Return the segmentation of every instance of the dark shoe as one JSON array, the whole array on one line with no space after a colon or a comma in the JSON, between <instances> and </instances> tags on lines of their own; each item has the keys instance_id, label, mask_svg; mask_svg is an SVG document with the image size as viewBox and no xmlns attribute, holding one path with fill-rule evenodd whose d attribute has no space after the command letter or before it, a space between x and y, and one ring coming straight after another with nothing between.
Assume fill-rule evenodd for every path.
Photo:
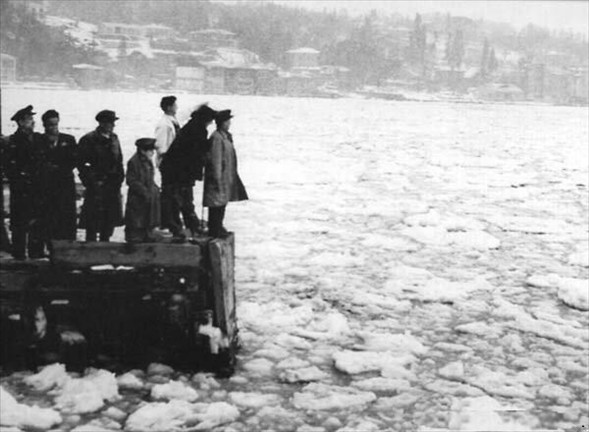
<instances>
[{"instance_id":1,"label":"dark shoe","mask_svg":"<svg viewBox=\"0 0 589 432\"><path fill-rule=\"evenodd\" d=\"M173 242L171 243L185 243L187 240L186 235L183 233L176 233L178 234L174 234L171 241Z\"/></svg>"}]
</instances>

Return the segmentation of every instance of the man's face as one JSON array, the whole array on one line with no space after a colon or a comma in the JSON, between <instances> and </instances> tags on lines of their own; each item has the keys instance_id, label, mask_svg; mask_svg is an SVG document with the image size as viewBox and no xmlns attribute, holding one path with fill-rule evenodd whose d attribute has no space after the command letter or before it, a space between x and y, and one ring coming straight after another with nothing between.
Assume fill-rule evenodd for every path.
<instances>
[{"instance_id":1,"label":"man's face","mask_svg":"<svg viewBox=\"0 0 589 432\"><path fill-rule=\"evenodd\" d=\"M34 119L32 115L27 115L22 119L18 121L19 128L20 128L26 131L32 132L34 129L35 124Z\"/></svg>"},{"instance_id":2,"label":"man's face","mask_svg":"<svg viewBox=\"0 0 589 432\"><path fill-rule=\"evenodd\" d=\"M44 123L45 133L48 135L55 136L59 134L59 118L57 117L51 117L53 118L48 118Z\"/></svg>"},{"instance_id":3,"label":"man's face","mask_svg":"<svg viewBox=\"0 0 589 432\"><path fill-rule=\"evenodd\" d=\"M228 119L222 123L222 129L228 132L231 125L231 119Z\"/></svg>"},{"instance_id":4,"label":"man's face","mask_svg":"<svg viewBox=\"0 0 589 432\"><path fill-rule=\"evenodd\" d=\"M175 116L177 112L178 108L178 106L176 102L168 107L168 112L166 112L170 115L174 115Z\"/></svg>"},{"instance_id":5,"label":"man's face","mask_svg":"<svg viewBox=\"0 0 589 432\"><path fill-rule=\"evenodd\" d=\"M110 134L113 133L115 125L115 123L110 121L106 121L108 122L103 122L99 123L99 127L102 133Z\"/></svg>"},{"instance_id":6,"label":"man's face","mask_svg":"<svg viewBox=\"0 0 589 432\"><path fill-rule=\"evenodd\" d=\"M142 153L149 159L153 159L155 152L155 150L151 149L149 150L142 150Z\"/></svg>"}]
</instances>

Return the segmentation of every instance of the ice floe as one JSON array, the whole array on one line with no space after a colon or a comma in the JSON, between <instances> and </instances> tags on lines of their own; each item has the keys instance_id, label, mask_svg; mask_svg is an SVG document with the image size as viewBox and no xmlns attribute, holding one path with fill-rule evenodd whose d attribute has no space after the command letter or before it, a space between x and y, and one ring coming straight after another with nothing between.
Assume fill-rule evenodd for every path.
<instances>
[{"instance_id":1,"label":"ice floe","mask_svg":"<svg viewBox=\"0 0 589 432\"><path fill-rule=\"evenodd\" d=\"M302 391L294 394L293 399L293 405L298 408L308 410L357 409L361 409L370 403L376 400L375 394L371 392L362 391L349 387L343 387L316 383L312 383L303 387Z\"/></svg>"},{"instance_id":2,"label":"ice floe","mask_svg":"<svg viewBox=\"0 0 589 432\"><path fill-rule=\"evenodd\" d=\"M29 429L29 428L43 430L48 430L62 422L62 418L58 412L52 409L46 408L41 408L37 406L30 406L19 403L10 393L0 386L0 426L7 427L13 427Z\"/></svg>"},{"instance_id":3,"label":"ice floe","mask_svg":"<svg viewBox=\"0 0 589 432\"><path fill-rule=\"evenodd\" d=\"M232 403L241 407L248 408L254 408L258 409L267 406L279 405L283 399L281 397L275 394L266 394L254 392L232 392L229 394L229 398Z\"/></svg>"},{"instance_id":4,"label":"ice floe","mask_svg":"<svg viewBox=\"0 0 589 432\"><path fill-rule=\"evenodd\" d=\"M153 399L182 400L190 402L193 402L199 398L199 396L196 390L181 381L171 381L165 384L156 384L151 390L151 396Z\"/></svg>"}]
</instances>

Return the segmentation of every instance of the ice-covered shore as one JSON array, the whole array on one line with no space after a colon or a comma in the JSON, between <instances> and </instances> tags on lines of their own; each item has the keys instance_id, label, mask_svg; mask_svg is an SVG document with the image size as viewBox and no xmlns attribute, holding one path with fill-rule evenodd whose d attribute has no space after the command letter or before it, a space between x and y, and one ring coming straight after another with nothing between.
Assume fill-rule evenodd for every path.
<instances>
[{"instance_id":1,"label":"ice-covered shore","mask_svg":"<svg viewBox=\"0 0 589 432\"><path fill-rule=\"evenodd\" d=\"M182 108L208 100L213 107L231 107L236 114L233 127L242 176L252 200L228 207L227 225L237 234L238 317L243 346L236 375L225 381L201 374L185 375L157 366L115 377L104 371L90 371L81 377L65 376L57 365L43 374L55 381L48 390L35 390L37 379L18 374L0 379L3 397L23 415L5 426L25 429L22 419L35 417L63 430L149 430L181 428L239 431L452 430L503 430L572 429L588 423L589 318L587 309L588 177L588 109L350 100L292 99L218 96L182 98ZM38 112L53 107L62 113L62 128L78 137L94 126L93 115L101 108L114 108L121 119L117 128L127 158L132 154L134 138L152 133L160 95L96 92L9 91L3 91L3 122L16 108L32 102Z\"/></svg>"}]
</instances>

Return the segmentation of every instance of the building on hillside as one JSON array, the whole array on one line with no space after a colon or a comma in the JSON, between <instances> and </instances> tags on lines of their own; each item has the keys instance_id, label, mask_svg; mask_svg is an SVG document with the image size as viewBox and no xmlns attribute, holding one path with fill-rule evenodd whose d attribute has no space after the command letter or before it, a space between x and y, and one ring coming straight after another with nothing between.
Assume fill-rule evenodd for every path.
<instances>
[{"instance_id":1,"label":"building on hillside","mask_svg":"<svg viewBox=\"0 0 589 432\"><path fill-rule=\"evenodd\" d=\"M98 36L101 37L107 35L122 35L134 37L145 37L145 33L144 26L133 24L120 23L104 22L99 25L98 30Z\"/></svg>"},{"instance_id":2,"label":"building on hillside","mask_svg":"<svg viewBox=\"0 0 589 432\"><path fill-rule=\"evenodd\" d=\"M205 87L206 69L202 66L177 66L175 74L175 89L185 90L197 93L204 93Z\"/></svg>"},{"instance_id":3,"label":"building on hillside","mask_svg":"<svg viewBox=\"0 0 589 432\"><path fill-rule=\"evenodd\" d=\"M319 58L320 52L312 48L306 47L290 50L286 52L287 60L287 69L298 69L315 68L319 66Z\"/></svg>"},{"instance_id":4,"label":"building on hillside","mask_svg":"<svg viewBox=\"0 0 589 432\"><path fill-rule=\"evenodd\" d=\"M8 82L12 82L16 81L16 58L13 56L4 53L0 53L1 59L0 65L1 67L0 77L0 81L4 83Z\"/></svg>"},{"instance_id":5,"label":"building on hillside","mask_svg":"<svg viewBox=\"0 0 589 432\"><path fill-rule=\"evenodd\" d=\"M523 81L525 84L524 90L527 96L533 98L538 99L542 99L544 96L545 74L545 65L541 63L536 63L528 66L524 73Z\"/></svg>"},{"instance_id":6,"label":"building on hillside","mask_svg":"<svg viewBox=\"0 0 589 432\"><path fill-rule=\"evenodd\" d=\"M570 94L570 98L569 103L574 104L589 105L589 69L585 68L572 68L571 71Z\"/></svg>"},{"instance_id":7,"label":"building on hillside","mask_svg":"<svg viewBox=\"0 0 589 432\"><path fill-rule=\"evenodd\" d=\"M47 13L48 7L48 0L9 0L12 5L16 7L22 7L32 14L38 19L43 19Z\"/></svg>"},{"instance_id":8,"label":"building on hillside","mask_svg":"<svg viewBox=\"0 0 589 432\"><path fill-rule=\"evenodd\" d=\"M82 88L86 89L89 88L103 87L106 83L107 75L104 68L99 66L88 64L77 64L72 66L73 78L75 83Z\"/></svg>"},{"instance_id":9,"label":"building on hillside","mask_svg":"<svg viewBox=\"0 0 589 432\"><path fill-rule=\"evenodd\" d=\"M198 50L215 49L224 47L237 48L238 42L235 33L221 29L207 29L190 32L189 34L189 38L192 44L193 49Z\"/></svg>"},{"instance_id":10,"label":"building on hillside","mask_svg":"<svg viewBox=\"0 0 589 432\"><path fill-rule=\"evenodd\" d=\"M571 73L564 69L559 67L546 67L544 77L544 90L543 94L544 98L556 103L568 103L570 98L572 75Z\"/></svg>"},{"instance_id":11,"label":"building on hillside","mask_svg":"<svg viewBox=\"0 0 589 432\"><path fill-rule=\"evenodd\" d=\"M153 39L170 39L175 37L176 31L172 28L164 25L158 24L143 25L143 32L144 36Z\"/></svg>"}]
</instances>

